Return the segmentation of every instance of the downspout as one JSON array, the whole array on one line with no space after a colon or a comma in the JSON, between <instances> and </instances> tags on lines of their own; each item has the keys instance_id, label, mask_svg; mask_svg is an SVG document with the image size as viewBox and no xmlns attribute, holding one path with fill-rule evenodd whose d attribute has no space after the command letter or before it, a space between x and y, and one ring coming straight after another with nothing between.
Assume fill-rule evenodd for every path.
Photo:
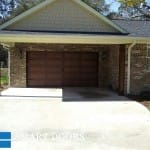
<instances>
[{"instance_id":1,"label":"downspout","mask_svg":"<svg viewBox=\"0 0 150 150\"><path fill-rule=\"evenodd\" d=\"M135 40L128 48L128 61L127 74L127 95L131 94L130 93L130 87L131 73L131 51L134 46L135 46L136 42Z\"/></svg>"}]
</instances>

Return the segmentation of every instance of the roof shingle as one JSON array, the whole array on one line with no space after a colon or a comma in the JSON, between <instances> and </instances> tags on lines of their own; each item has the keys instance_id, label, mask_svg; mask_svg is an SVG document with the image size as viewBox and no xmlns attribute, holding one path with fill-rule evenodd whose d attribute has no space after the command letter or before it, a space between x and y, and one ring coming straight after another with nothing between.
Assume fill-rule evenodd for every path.
<instances>
[{"instance_id":1,"label":"roof shingle","mask_svg":"<svg viewBox=\"0 0 150 150\"><path fill-rule=\"evenodd\" d=\"M126 30L129 34L129 36L140 37L150 37L150 21L145 21L133 20L135 21L131 20L111 20L114 22L122 28Z\"/></svg>"}]
</instances>

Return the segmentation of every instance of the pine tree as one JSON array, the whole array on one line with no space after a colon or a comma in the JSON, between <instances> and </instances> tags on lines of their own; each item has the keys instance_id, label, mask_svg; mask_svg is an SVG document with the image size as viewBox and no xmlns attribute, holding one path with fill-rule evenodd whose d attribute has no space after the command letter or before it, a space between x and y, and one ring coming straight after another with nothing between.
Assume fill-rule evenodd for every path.
<instances>
[{"instance_id":1,"label":"pine tree","mask_svg":"<svg viewBox=\"0 0 150 150\"><path fill-rule=\"evenodd\" d=\"M45 0L0 0L0 23L4 23L3 22L8 20L8 19L12 18L28 9L41 2Z\"/></svg>"}]
</instances>

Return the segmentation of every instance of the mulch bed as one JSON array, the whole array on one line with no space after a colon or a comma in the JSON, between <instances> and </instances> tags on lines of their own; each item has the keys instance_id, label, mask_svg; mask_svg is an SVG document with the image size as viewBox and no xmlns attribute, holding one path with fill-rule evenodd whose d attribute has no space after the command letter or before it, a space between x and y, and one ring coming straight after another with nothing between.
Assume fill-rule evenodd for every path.
<instances>
[{"instance_id":1,"label":"mulch bed","mask_svg":"<svg viewBox=\"0 0 150 150\"><path fill-rule=\"evenodd\" d=\"M140 101L141 105L142 104L150 110L150 101Z\"/></svg>"},{"instance_id":2,"label":"mulch bed","mask_svg":"<svg viewBox=\"0 0 150 150\"><path fill-rule=\"evenodd\" d=\"M136 101L140 103L146 107L150 110L150 99L145 99L147 100L143 99L136 99Z\"/></svg>"},{"instance_id":3,"label":"mulch bed","mask_svg":"<svg viewBox=\"0 0 150 150\"><path fill-rule=\"evenodd\" d=\"M146 107L150 110L150 97L149 93L146 95L142 95L137 97L132 95L132 97L130 94L129 98L136 101L140 103Z\"/></svg>"}]
</instances>

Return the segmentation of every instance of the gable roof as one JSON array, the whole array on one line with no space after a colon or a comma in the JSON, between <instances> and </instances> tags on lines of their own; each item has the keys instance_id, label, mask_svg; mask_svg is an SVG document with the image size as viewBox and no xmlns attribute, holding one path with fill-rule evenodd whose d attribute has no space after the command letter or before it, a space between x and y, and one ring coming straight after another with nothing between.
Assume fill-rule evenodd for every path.
<instances>
[{"instance_id":1,"label":"gable roof","mask_svg":"<svg viewBox=\"0 0 150 150\"><path fill-rule=\"evenodd\" d=\"M16 23L16 24L21 20L22 20L27 17L28 17L36 12L40 11L42 9L47 6L52 4L56 1L63 1L61 0L47 0L34 7L21 14L7 22L0 26L0 30L4 30L8 28L10 26ZM114 29L120 33L125 34L127 34L126 30L122 29L121 27L117 25L113 22L102 15L96 11L92 8L87 5L83 2L79 0L70 0L70 1L74 2L80 6L84 9L91 13L92 14L100 20L101 20L106 24L107 24Z\"/></svg>"},{"instance_id":2,"label":"gable roof","mask_svg":"<svg viewBox=\"0 0 150 150\"><path fill-rule=\"evenodd\" d=\"M125 29L128 33L131 33L127 36L138 37L150 37L150 21L134 20L111 20L114 22L118 25Z\"/></svg>"}]
</instances>

